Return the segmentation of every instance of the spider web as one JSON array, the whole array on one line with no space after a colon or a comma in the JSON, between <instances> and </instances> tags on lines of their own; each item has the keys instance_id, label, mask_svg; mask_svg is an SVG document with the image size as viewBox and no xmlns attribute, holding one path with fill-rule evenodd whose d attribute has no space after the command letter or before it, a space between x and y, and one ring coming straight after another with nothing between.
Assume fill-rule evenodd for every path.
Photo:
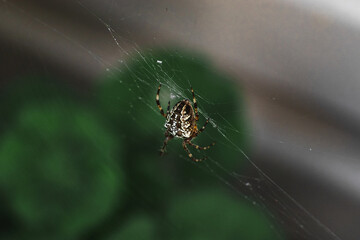
<instances>
[{"instance_id":1,"label":"spider web","mask_svg":"<svg viewBox=\"0 0 360 240\"><path fill-rule=\"evenodd\" d=\"M188 158L186 152L182 153L178 157L199 170L210 174L239 197L248 201L269 216L281 229L285 229L285 234L291 239L340 239L336 235L299 204L278 185L264 170L259 168L240 144L229 135L251 134L242 131L225 120L227 116L220 111L216 113L208 113L206 105L213 105L221 107L220 103L212 101L210 96L206 95L206 85L201 89L195 89L201 119L211 118L208 127L214 129L216 133L206 130L201 134L210 141L216 139L217 144L215 147L226 147L230 151L238 153L239 159L244 159L249 163L255 174L246 175L224 165L222 159L212 157L211 152L207 153L207 160L200 164L195 164ZM168 100L172 100L172 106L178 100L191 97L189 90L192 84L180 66L176 70L177 75L183 78L183 82L175 81L173 76L162 70L162 66L166 64L163 59L155 59L143 54L143 50L150 51L152 47L140 46L133 40L132 33L120 33L116 30L116 25L111 24L111 19L104 19L96 14L96 9L91 7L82 1L76 1L77 5L90 15L107 30L112 41L119 57L116 62L109 62L89 48L76 40L71 36L52 26L42 19L32 15L33 24L38 24L57 34L59 38L64 38L74 46L89 54L96 63L110 75L126 70L133 71L127 63L134 58L139 59L150 69L155 69L159 73L151 77L152 81L139 77L137 72L132 72L133 77L131 82L119 82L133 97L129 103L129 114L135 122L141 125L141 121L136 113L145 109L152 111L154 115L160 115L154 100L156 90L159 84L163 84L161 95L161 103L164 109ZM28 15L26 11L9 2L4 1L2 4L23 14ZM153 120L152 127L158 131L160 137L164 131L163 123ZM131 109L136 102L140 102L144 109ZM154 97L150 100L140 96L146 96L150 91ZM276 233L278 227L271 226ZM170 145L168 152L173 151ZM109 4L110 12L113 4ZM116 105L118 99L113 99ZM174 146L175 143L168 143ZM194 153L201 154L199 151Z\"/></svg>"}]
</instances>

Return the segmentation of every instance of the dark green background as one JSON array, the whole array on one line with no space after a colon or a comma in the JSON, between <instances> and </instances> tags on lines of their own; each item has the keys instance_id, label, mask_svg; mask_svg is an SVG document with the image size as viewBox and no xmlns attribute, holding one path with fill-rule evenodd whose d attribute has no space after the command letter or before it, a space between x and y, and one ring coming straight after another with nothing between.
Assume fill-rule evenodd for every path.
<instances>
[{"instance_id":1,"label":"dark green background","mask_svg":"<svg viewBox=\"0 0 360 240\"><path fill-rule=\"evenodd\" d=\"M231 83L231 79L216 71L203 57L177 50L148 51L134 56L130 60L110 70L97 82L87 87L85 93L61 80L42 76L27 76L10 80L1 88L0 105L2 113L0 143L0 193L1 239L211 239L282 239L278 230L274 231L266 213L228 188L210 170L210 162L219 162L223 167L241 172L249 163L237 148L246 150L249 144L243 132L248 131L239 87ZM161 103L165 109L171 93L178 94L177 90L181 90L181 96L171 100L171 106L184 97L191 98L190 85L194 88L200 108L213 121L194 142L202 146L217 141L213 148L204 152L189 147L196 157L208 156L208 162L193 163L181 147L181 141L175 139L170 142L165 156L161 158L158 152L164 139L164 119L159 113L155 103L156 88L162 82ZM206 121L201 113L199 127Z\"/></svg>"}]
</instances>

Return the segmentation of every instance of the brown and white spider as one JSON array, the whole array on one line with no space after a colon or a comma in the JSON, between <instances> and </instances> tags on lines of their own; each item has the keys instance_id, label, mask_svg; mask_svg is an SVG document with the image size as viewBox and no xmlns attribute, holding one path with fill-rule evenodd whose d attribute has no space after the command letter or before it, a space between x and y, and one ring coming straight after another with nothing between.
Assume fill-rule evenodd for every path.
<instances>
[{"instance_id":1,"label":"brown and white spider","mask_svg":"<svg viewBox=\"0 0 360 240\"><path fill-rule=\"evenodd\" d=\"M166 115L164 112L160 104L159 96L161 87L161 83L158 88L156 98L156 102L162 116L164 116L166 119L164 126L166 128L165 137L164 143L162 149L160 150L160 154L163 155L168 141L175 137L184 139L182 145L184 149L192 160L196 162L203 160L194 158L186 145L193 145L196 149L205 150L216 144L214 143L205 147L201 147L191 142L191 140L200 134L205 128L209 121L209 119L207 119L203 127L199 130L197 127L197 122L199 119L199 117L196 100L193 88L191 88L193 98L194 110L189 99L185 99L178 102L173 107L170 112L170 102L169 100Z\"/></svg>"}]
</instances>

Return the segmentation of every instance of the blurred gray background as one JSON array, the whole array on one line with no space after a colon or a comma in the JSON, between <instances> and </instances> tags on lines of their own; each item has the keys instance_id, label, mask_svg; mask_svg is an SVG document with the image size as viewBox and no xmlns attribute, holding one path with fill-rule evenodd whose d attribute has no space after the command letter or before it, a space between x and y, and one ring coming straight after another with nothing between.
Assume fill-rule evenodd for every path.
<instances>
[{"instance_id":1,"label":"blurred gray background","mask_svg":"<svg viewBox=\"0 0 360 240\"><path fill-rule=\"evenodd\" d=\"M360 130L360 79L360 2L349 0L294 0L259 0L187 1L136 0L128 1L106 0L20 1L2 0L0 4L0 34L1 52L0 57L2 81L23 74L37 72L51 72L75 82L93 81L109 67L121 59L126 59L126 51L134 52L134 44L140 48L164 47L172 45L178 45L202 52L209 56L219 69L233 76L245 91L246 113L252 128L251 136L253 145L250 155L251 159L294 198L319 220L343 239L359 239L360 235ZM122 37L120 50L102 20Z\"/></svg>"}]
</instances>

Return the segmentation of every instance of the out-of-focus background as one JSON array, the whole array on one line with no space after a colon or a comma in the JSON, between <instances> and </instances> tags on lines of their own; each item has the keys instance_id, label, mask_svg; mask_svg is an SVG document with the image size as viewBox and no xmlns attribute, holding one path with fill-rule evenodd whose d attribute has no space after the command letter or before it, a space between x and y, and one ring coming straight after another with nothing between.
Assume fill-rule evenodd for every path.
<instances>
[{"instance_id":1,"label":"out-of-focus background","mask_svg":"<svg viewBox=\"0 0 360 240\"><path fill-rule=\"evenodd\" d=\"M359 72L360 68L360 3L352 0L336 1L314 0L192 1L126 0L40 1L5 0L0 3L0 57L1 89L0 166L1 238L24 239L24 235L32 239L160 239L261 239L326 239L319 230L336 239L329 229L341 239L347 240L360 238L360 148ZM263 178L262 171L279 186L272 186L276 190L283 189L289 194L279 197L282 201L298 202L303 208L283 209L276 205L268 214L266 203L259 208L251 206L240 195L248 196L231 176L229 182L218 176L220 171L203 163L200 168L188 162L179 142L173 142L165 159L159 159L157 151L163 140L162 118L158 113L153 99L159 82L165 83L161 96L164 109L169 98L169 90L191 97L186 89L192 84L199 95L200 108L220 126L217 132L214 124L198 143L204 145L216 139L219 130L229 130L225 136L235 135L229 140L223 139L207 154L212 160L226 166L226 173L237 172L252 179ZM276 200L270 190L252 196L256 202L262 198ZM292 220L300 230L309 219L304 231L293 230L291 224L282 224L281 215ZM241 147L259 169L255 167L231 144ZM314 230L310 224L323 223ZM198 222L208 223L207 228Z\"/></svg>"}]
</instances>

